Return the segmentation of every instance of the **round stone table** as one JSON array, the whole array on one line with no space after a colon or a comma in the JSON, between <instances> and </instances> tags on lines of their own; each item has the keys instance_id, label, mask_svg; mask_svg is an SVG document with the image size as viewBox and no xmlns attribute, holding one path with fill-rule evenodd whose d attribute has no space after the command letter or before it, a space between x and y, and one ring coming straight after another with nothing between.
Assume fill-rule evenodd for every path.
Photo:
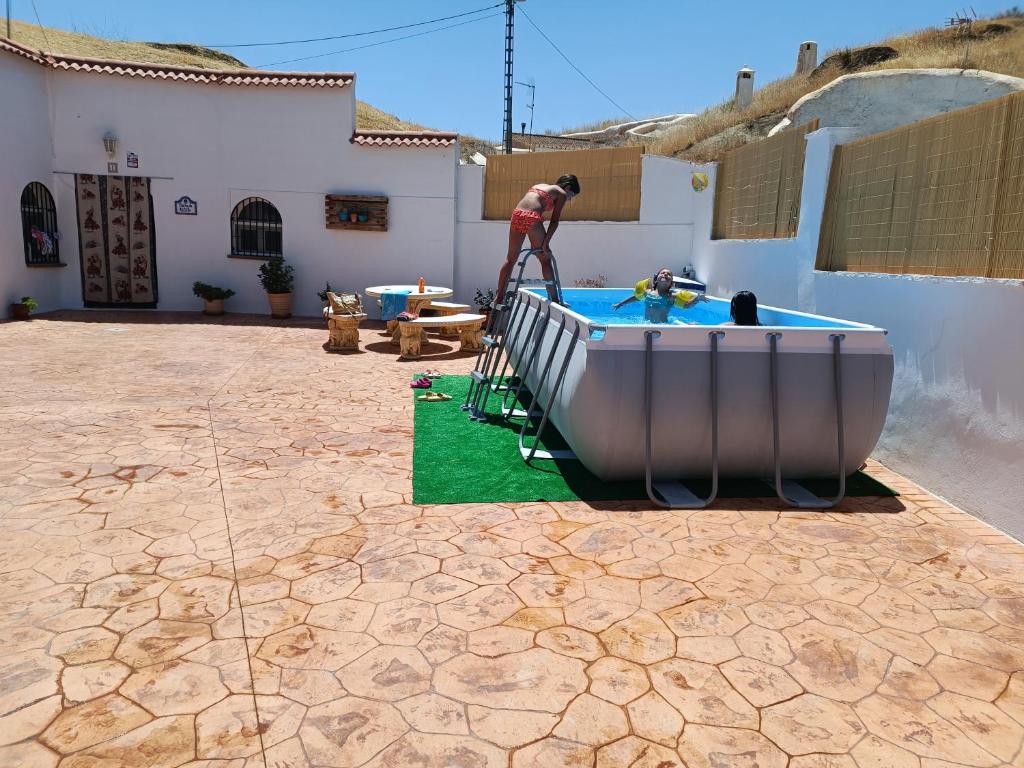
<instances>
[{"instance_id":1,"label":"round stone table","mask_svg":"<svg viewBox=\"0 0 1024 768\"><path fill-rule=\"evenodd\" d=\"M426 285L422 293L418 291L418 285L385 285L366 287L365 295L374 299L380 299L385 292L400 291L409 291L406 301L406 311L412 314L419 315L422 309L429 305L431 301L447 299L453 297L453 290L447 287ZM398 331L398 321L390 319L387 323L387 329L392 335L392 342L397 344L401 341Z\"/></svg>"}]
</instances>

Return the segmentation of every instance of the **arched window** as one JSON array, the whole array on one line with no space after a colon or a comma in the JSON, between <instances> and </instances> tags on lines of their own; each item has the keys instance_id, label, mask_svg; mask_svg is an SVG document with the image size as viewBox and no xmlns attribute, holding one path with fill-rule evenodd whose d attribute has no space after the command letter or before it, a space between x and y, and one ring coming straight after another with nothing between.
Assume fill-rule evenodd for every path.
<instances>
[{"instance_id":1,"label":"arched window","mask_svg":"<svg viewBox=\"0 0 1024 768\"><path fill-rule=\"evenodd\" d=\"M21 196L21 213L25 259L27 265L60 264L57 234L56 212L53 198L46 186L38 182L31 182L24 189Z\"/></svg>"},{"instance_id":2,"label":"arched window","mask_svg":"<svg viewBox=\"0 0 1024 768\"><path fill-rule=\"evenodd\" d=\"M257 197L243 199L234 209L231 216L231 255L262 258L282 254L282 221L279 212L270 202Z\"/></svg>"}]
</instances>

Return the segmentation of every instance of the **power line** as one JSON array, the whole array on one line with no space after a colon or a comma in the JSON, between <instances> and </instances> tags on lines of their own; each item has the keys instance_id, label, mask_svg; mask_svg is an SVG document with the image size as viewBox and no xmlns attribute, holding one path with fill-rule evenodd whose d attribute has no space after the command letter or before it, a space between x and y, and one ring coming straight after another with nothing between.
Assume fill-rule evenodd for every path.
<instances>
[{"instance_id":1,"label":"power line","mask_svg":"<svg viewBox=\"0 0 1024 768\"><path fill-rule=\"evenodd\" d=\"M254 68L259 69L315 59L353 51L357 51L426 35L462 26L502 15L501 12L473 19L421 32L389 39L354 47L308 56L258 65Z\"/></svg>"},{"instance_id":2,"label":"power line","mask_svg":"<svg viewBox=\"0 0 1024 768\"><path fill-rule=\"evenodd\" d=\"M300 44L329 41L370 35L422 26L472 15L504 5L503 1L492 5L454 15L403 25L366 31L324 37L272 42L265 42L230 44L206 44L206 47L217 48L238 48L259 47Z\"/></svg>"},{"instance_id":3,"label":"power line","mask_svg":"<svg viewBox=\"0 0 1024 768\"><path fill-rule=\"evenodd\" d=\"M47 48L47 52L49 52L51 48L46 34L45 29L41 21L35 0L31 0L35 16Z\"/></svg>"},{"instance_id":4,"label":"power line","mask_svg":"<svg viewBox=\"0 0 1024 768\"><path fill-rule=\"evenodd\" d=\"M533 27L576 72L609 102L624 114L632 119L636 119L631 113L616 102L567 57L567 56L540 28L525 11L521 6L518 9Z\"/></svg>"}]
</instances>

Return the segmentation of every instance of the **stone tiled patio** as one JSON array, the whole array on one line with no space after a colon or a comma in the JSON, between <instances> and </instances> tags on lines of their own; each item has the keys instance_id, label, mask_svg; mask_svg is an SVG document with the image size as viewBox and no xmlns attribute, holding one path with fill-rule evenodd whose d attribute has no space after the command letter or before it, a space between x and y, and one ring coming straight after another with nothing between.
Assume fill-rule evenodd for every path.
<instances>
[{"instance_id":1,"label":"stone tiled patio","mask_svg":"<svg viewBox=\"0 0 1024 768\"><path fill-rule=\"evenodd\" d=\"M654 511L642 505L529 504L416 507L411 501L412 402L406 380L420 365L402 362L376 333L363 355L325 355L325 329L239 318L227 323L187 316L66 314L0 326L4 365L0 402L0 766L233 766L539 767L666 768L938 768L1024 765L1024 547L876 465L871 473L904 493L899 499L853 499L833 514L784 512L771 500L728 502L698 513ZM464 374L471 363L455 351L437 348L430 365Z\"/></svg>"}]
</instances>

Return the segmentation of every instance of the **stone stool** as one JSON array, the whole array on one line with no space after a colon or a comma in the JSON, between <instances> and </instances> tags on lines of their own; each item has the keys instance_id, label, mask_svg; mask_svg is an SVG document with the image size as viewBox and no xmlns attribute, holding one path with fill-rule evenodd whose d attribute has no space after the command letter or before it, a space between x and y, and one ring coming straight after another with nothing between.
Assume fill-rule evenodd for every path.
<instances>
[{"instance_id":1,"label":"stone stool","mask_svg":"<svg viewBox=\"0 0 1024 768\"><path fill-rule=\"evenodd\" d=\"M329 333L328 350L332 352L359 350L359 325L368 315L360 313L355 315L331 315L328 322Z\"/></svg>"},{"instance_id":2,"label":"stone stool","mask_svg":"<svg viewBox=\"0 0 1024 768\"><path fill-rule=\"evenodd\" d=\"M421 346L423 338L423 332L422 328L412 322L398 322L397 335L399 336L400 350L400 356L404 359L419 359L421 356Z\"/></svg>"},{"instance_id":3,"label":"stone stool","mask_svg":"<svg viewBox=\"0 0 1024 768\"><path fill-rule=\"evenodd\" d=\"M479 351L481 347L481 341L484 331L481 323L475 326L469 325L454 326L458 331L460 339L460 351Z\"/></svg>"}]
</instances>

